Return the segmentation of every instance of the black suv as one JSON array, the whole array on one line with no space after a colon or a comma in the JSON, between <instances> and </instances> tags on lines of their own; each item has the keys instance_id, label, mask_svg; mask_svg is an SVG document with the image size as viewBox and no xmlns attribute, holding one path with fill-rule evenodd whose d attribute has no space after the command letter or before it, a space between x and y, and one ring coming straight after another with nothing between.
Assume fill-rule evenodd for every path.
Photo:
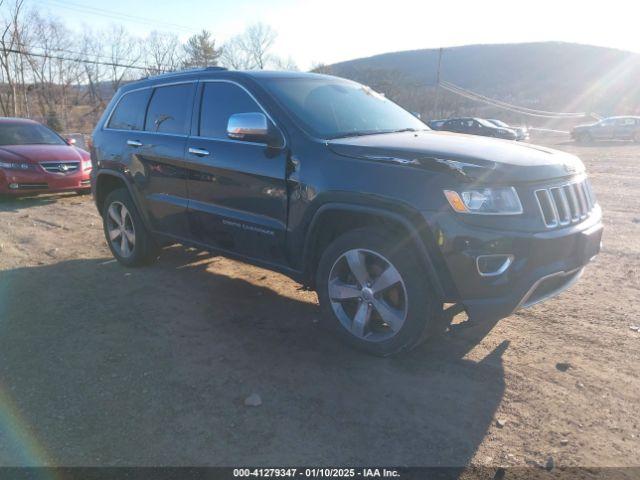
<instances>
[{"instance_id":1,"label":"black suv","mask_svg":"<svg viewBox=\"0 0 640 480\"><path fill-rule=\"evenodd\" d=\"M325 323L350 343L377 355L390 355L409 348L447 328L449 315L443 313L443 306L466 311L472 320L496 320L556 294L578 279L584 267L599 250L602 230L601 215L581 161L575 156L537 146L431 131L416 117L369 88L358 83L324 75L263 72L236 72L207 69L163 75L121 87L92 135L93 192L110 249L121 264L134 267L155 260L162 244L179 242L277 270L317 291Z\"/></svg>"},{"instance_id":2,"label":"black suv","mask_svg":"<svg viewBox=\"0 0 640 480\"><path fill-rule=\"evenodd\" d=\"M448 120L441 125L438 130L482 136L491 137L509 140L517 140L517 133L512 129L496 125L489 121L481 118L454 118Z\"/></svg>"}]
</instances>

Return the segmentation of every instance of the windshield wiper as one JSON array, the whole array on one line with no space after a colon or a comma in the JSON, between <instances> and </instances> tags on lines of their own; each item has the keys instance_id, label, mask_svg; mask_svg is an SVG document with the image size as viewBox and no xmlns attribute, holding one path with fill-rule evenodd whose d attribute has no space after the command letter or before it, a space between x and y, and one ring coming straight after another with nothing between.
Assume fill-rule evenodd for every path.
<instances>
[{"instance_id":1,"label":"windshield wiper","mask_svg":"<svg viewBox=\"0 0 640 480\"><path fill-rule=\"evenodd\" d=\"M374 135L382 133L388 133L385 131L363 131L359 132L355 132L347 133L331 137L330 139L338 139L356 137L372 135Z\"/></svg>"},{"instance_id":2,"label":"windshield wiper","mask_svg":"<svg viewBox=\"0 0 640 480\"><path fill-rule=\"evenodd\" d=\"M396 133L409 132L416 132L424 130L419 130L415 128L402 128L404 129L392 130L384 130L368 131L354 132L333 137L330 139L335 139L355 137L362 136L384 134Z\"/></svg>"},{"instance_id":3,"label":"windshield wiper","mask_svg":"<svg viewBox=\"0 0 640 480\"><path fill-rule=\"evenodd\" d=\"M410 127L411 128L405 128L396 130L381 132L382 133L396 133L409 132L413 132L426 131L426 129L418 129Z\"/></svg>"}]
</instances>

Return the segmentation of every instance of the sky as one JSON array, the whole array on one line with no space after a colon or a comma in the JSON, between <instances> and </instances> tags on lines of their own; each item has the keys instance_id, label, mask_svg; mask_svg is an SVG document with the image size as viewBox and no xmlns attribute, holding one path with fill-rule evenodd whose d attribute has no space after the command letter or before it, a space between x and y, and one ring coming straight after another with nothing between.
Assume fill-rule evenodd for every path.
<instances>
[{"instance_id":1,"label":"sky","mask_svg":"<svg viewBox=\"0 0 640 480\"><path fill-rule=\"evenodd\" d=\"M505 43L553 40L597 45L640 52L640 36L637 30L637 0L578 1L564 0L399 0L377 1L347 0L221 0L111 0L107 2L84 0L27 0L28 4L37 8L41 13L54 15L76 30L105 28L112 24L121 24L137 35L144 36L153 30L174 32L184 40L197 31L207 28L220 44L256 21L266 23L279 32L273 52L284 58L291 57L303 71L319 63L331 64L340 61L395 51L485 43Z\"/></svg>"}]
</instances>

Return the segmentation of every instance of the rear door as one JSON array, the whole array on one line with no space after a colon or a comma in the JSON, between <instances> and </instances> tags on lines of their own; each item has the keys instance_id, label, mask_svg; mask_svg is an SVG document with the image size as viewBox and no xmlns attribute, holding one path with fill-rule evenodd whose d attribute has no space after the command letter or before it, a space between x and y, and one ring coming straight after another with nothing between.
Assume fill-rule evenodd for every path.
<instances>
[{"instance_id":1,"label":"rear door","mask_svg":"<svg viewBox=\"0 0 640 480\"><path fill-rule=\"evenodd\" d=\"M189 132L196 86L194 82L158 86L147 90L150 98L146 111L143 130L131 132L126 136L126 147L130 162L130 171L136 186L142 196L144 207L154 231L177 237L184 237L188 235L186 174L184 159L186 140Z\"/></svg>"},{"instance_id":2,"label":"rear door","mask_svg":"<svg viewBox=\"0 0 640 480\"><path fill-rule=\"evenodd\" d=\"M616 120L614 137L617 139L626 139L624 140L632 139L635 131L637 129L636 120L633 118L620 118Z\"/></svg>"},{"instance_id":3,"label":"rear door","mask_svg":"<svg viewBox=\"0 0 640 480\"><path fill-rule=\"evenodd\" d=\"M442 128L444 130L458 133L462 132L461 127L461 121L459 120L450 120L446 122L445 122Z\"/></svg>"},{"instance_id":4,"label":"rear door","mask_svg":"<svg viewBox=\"0 0 640 480\"><path fill-rule=\"evenodd\" d=\"M263 143L230 139L227 135L227 124L230 116L239 113L263 112L269 119L271 129L279 131L265 110L245 87L235 82L225 80L201 81L199 88L198 110L194 122L194 132L188 141L185 159L189 172L188 180L189 200L189 219L192 237L202 243L232 252L273 263L283 263L287 212L286 167L286 150L282 148L272 148Z\"/></svg>"},{"instance_id":5,"label":"rear door","mask_svg":"<svg viewBox=\"0 0 640 480\"><path fill-rule=\"evenodd\" d=\"M614 138L615 123L615 119L606 119L603 120L591 129L592 135L595 138L599 140L609 140Z\"/></svg>"}]
</instances>

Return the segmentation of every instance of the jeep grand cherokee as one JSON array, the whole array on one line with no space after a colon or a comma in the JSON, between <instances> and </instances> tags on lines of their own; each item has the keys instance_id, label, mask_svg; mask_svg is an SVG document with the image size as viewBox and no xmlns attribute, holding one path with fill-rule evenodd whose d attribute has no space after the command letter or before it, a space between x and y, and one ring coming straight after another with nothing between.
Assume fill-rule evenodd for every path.
<instances>
[{"instance_id":1,"label":"jeep grand cherokee","mask_svg":"<svg viewBox=\"0 0 640 480\"><path fill-rule=\"evenodd\" d=\"M114 257L125 266L138 266L156 259L159 246L169 242L198 247L285 273L317 291L325 323L353 345L376 355L390 355L407 349L447 328L442 307L448 303L465 310L472 320L492 321L555 295L577 280L586 264L599 252L602 231L601 214L582 163L576 156L537 146L448 132L431 131L424 123L380 94L358 83L325 75L263 72L234 72L213 68L158 76L121 87L93 133L93 193L104 222L104 233Z\"/></svg>"}]
</instances>

